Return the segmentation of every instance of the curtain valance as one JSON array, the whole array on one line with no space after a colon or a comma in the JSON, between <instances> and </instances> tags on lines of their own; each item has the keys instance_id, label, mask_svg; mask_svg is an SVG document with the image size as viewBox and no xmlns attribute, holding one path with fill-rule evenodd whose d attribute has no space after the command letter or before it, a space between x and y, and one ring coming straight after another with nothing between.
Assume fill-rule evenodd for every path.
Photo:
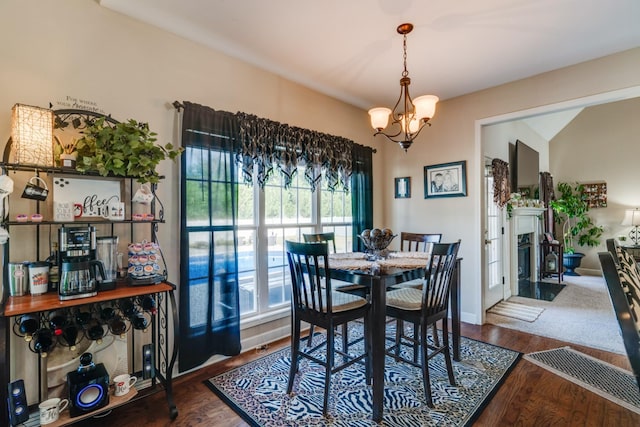
<instances>
[{"instance_id":1,"label":"curtain valance","mask_svg":"<svg viewBox=\"0 0 640 427\"><path fill-rule=\"evenodd\" d=\"M296 127L240 112L236 114L239 126L239 145L238 160L242 165L244 182L251 182L254 171L253 164L257 165L257 181L262 189L267 181L276 168L282 175L286 189L290 186L298 166L305 166L305 178L314 191L324 173L328 188L332 191L341 183L348 191L352 167L352 151L354 144L352 140L307 129Z\"/></svg>"}]
</instances>

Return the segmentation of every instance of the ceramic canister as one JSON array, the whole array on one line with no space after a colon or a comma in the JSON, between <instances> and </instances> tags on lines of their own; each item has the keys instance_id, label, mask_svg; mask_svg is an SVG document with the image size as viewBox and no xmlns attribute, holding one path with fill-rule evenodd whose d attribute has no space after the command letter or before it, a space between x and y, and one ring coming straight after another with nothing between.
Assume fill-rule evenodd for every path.
<instances>
[{"instance_id":1,"label":"ceramic canister","mask_svg":"<svg viewBox=\"0 0 640 427\"><path fill-rule=\"evenodd\" d=\"M49 263L45 262L33 262L28 264L29 283L30 291L31 295L38 295L46 293L48 289L49 275Z\"/></svg>"}]
</instances>

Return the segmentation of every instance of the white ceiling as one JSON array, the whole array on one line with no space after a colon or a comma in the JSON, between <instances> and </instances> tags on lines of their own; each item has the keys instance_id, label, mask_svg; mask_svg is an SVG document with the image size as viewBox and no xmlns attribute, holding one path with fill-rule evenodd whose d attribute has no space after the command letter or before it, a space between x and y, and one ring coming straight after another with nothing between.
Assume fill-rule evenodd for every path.
<instances>
[{"instance_id":1,"label":"white ceiling","mask_svg":"<svg viewBox=\"0 0 640 427\"><path fill-rule=\"evenodd\" d=\"M286 0L99 0L101 5L211 47L366 110L374 105L393 106L399 94L399 81L402 70L402 37L395 30L402 22L411 22L416 27L408 37L408 67L412 97L429 93L446 99L640 46L640 0Z\"/></svg>"}]
</instances>

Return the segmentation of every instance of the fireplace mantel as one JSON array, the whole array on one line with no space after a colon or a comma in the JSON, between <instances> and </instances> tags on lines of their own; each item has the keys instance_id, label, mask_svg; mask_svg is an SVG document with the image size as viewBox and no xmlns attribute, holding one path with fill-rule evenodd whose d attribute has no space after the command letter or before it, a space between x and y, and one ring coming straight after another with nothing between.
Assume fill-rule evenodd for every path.
<instances>
[{"instance_id":1,"label":"fireplace mantel","mask_svg":"<svg viewBox=\"0 0 640 427\"><path fill-rule=\"evenodd\" d=\"M546 210L545 208L527 207L513 207L511 213L512 216L519 216L523 215L528 216L536 216L540 215Z\"/></svg>"}]
</instances>

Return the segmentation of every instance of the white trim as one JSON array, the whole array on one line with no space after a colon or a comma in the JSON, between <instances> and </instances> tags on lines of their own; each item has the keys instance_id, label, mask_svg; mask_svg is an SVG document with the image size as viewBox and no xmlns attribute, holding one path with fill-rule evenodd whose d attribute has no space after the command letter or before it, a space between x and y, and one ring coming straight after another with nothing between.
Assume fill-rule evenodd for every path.
<instances>
[{"instance_id":1,"label":"white trim","mask_svg":"<svg viewBox=\"0 0 640 427\"><path fill-rule=\"evenodd\" d=\"M241 319L241 330L247 329L273 321L288 317L290 316L291 309L288 303L287 306L282 308L265 313L256 315L249 317Z\"/></svg>"}]
</instances>

